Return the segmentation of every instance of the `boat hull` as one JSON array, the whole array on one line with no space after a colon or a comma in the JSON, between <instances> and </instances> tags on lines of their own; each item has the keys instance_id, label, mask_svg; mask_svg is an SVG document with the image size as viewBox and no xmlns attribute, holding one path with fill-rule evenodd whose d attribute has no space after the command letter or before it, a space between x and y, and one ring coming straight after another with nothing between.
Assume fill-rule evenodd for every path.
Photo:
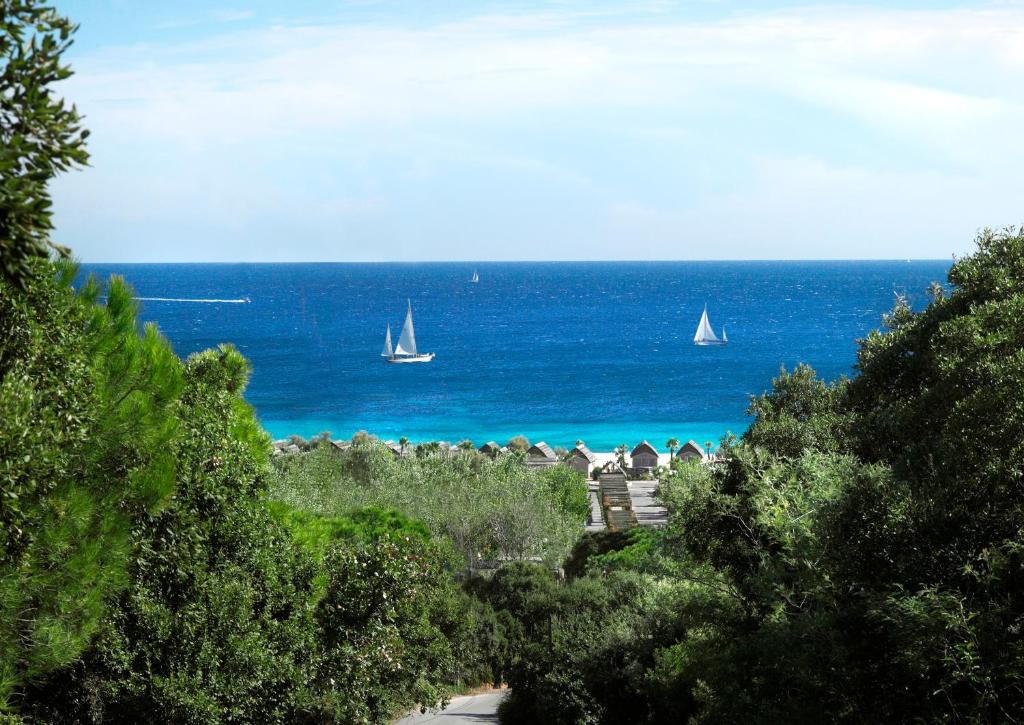
<instances>
[{"instance_id":1,"label":"boat hull","mask_svg":"<svg viewBox=\"0 0 1024 725\"><path fill-rule=\"evenodd\" d=\"M423 363L432 361L435 357L435 353L427 353L423 354L402 356L396 356L387 358L387 362L396 364L400 363L404 364L409 363Z\"/></svg>"},{"instance_id":2,"label":"boat hull","mask_svg":"<svg viewBox=\"0 0 1024 725\"><path fill-rule=\"evenodd\" d=\"M728 344L727 341L695 341L694 344L698 346L722 346Z\"/></svg>"}]
</instances>

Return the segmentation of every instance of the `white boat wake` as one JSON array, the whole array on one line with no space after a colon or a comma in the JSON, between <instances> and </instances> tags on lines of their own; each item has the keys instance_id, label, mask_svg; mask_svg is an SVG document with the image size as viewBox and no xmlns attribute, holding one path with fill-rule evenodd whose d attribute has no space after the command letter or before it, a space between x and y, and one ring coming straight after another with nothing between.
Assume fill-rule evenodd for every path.
<instances>
[{"instance_id":1,"label":"white boat wake","mask_svg":"<svg viewBox=\"0 0 1024 725\"><path fill-rule=\"evenodd\" d=\"M133 299L140 301L174 302L193 303L221 303L234 304L249 303L252 301L248 298L238 299L201 299L179 298L145 297L134 297Z\"/></svg>"}]
</instances>

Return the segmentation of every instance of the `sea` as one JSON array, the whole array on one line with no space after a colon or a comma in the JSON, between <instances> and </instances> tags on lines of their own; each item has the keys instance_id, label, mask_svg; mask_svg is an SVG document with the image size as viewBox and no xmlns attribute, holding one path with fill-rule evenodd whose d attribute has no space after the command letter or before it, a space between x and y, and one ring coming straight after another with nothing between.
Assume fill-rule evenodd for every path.
<instances>
[{"instance_id":1,"label":"sea","mask_svg":"<svg viewBox=\"0 0 1024 725\"><path fill-rule=\"evenodd\" d=\"M734 261L725 262L677 262L177 264L84 264L81 274L122 275L137 290L141 320L155 322L181 356L224 343L234 344L251 362L253 371L245 396L273 438L329 432L339 440L362 430L386 439L503 442L516 435L566 448L581 439L594 451L647 440L661 450L669 438L715 443L728 434L741 435L751 422L747 409L752 396L764 393L780 370L806 362L828 381L855 372L857 340L879 326L898 293L923 308L930 282L945 282L949 261ZM410 301L419 351L437 353L428 364L388 365L381 356L387 324L396 342ZM714 331L728 333L728 345L699 347L692 341L705 305Z\"/></svg>"}]
</instances>

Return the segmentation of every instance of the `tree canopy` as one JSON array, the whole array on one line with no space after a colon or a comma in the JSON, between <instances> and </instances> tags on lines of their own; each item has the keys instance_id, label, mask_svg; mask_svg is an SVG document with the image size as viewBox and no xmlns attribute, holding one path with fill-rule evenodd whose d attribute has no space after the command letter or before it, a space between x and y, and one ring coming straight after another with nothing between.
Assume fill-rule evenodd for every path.
<instances>
[{"instance_id":1,"label":"tree canopy","mask_svg":"<svg viewBox=\"0 0 1024 725\"><path fill-rule=\"evenodd\" d=\"M948 289L933 285L928 306L916 312L901 298L880 328L859 342L856 372L849 380L823 381L806 365L778 375L770 390L752 401L753 425L739 441L722 441L722 461L708 466L675 465L675 472L662 481L659 494L669 511L668 527L645 538L588 542L573 553L570 588L597 587L620 591L608 574L642 577L642 591L663 593L649 601L608 605L593 593L553 621L551 632L529 633L520 649L533 653L513 667L509 679L519 684L506 703L506 720L526 722L550 711L558 722L676 721L711 722L791 722L1020 721L1024 713L1024 378L1024 233L1010 229L981 233L976 252L951 266ZM564 698L551 683L572 683ZM540 655L547 640L555 648L550 657ZM594 630L580 627L596 618L603 624Z\"/></svg>"},{"instance_id":2,"label":"tree canopy","mask_svg":"<svg viewBox=\"0 0 1024 725\"><path fill-rule=\"evenodd\" d=\"M56 175L89 160L84 144L89 132L82 127L78 111L56 95L52 85L71 76L71 70L60 58L70 45L76 26L68 19L38 0L6 0L0 4L0 276L16 286L23 287L32 270L31 258L47 257L52 249L67 257L68 249L52 241L51 201L48 184Z\"/></svg>"}]
</instances>

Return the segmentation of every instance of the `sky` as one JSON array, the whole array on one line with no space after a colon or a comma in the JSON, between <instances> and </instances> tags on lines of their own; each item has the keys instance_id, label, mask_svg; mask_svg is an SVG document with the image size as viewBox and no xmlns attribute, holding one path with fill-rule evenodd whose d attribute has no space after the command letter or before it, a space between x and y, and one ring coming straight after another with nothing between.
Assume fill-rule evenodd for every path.
<instances>
[{"instance_id":1,"label":"sky","mask_svg":"<svg viewBox=\"0 0 1024 725\"><path fill-rule=\"evenodd\" d=\"M969 252L979 229L1024 223L1024 1L833 3L680 0L501 2L327 0L143 3L126 0L57 0L61 10L82 25L68 57L76 74L56 88L85 115L90 136L91 167L64 175L54 183L56 238L85 262L203 262L666 259L944 259Z\"/></svg>"}]
</instances>

